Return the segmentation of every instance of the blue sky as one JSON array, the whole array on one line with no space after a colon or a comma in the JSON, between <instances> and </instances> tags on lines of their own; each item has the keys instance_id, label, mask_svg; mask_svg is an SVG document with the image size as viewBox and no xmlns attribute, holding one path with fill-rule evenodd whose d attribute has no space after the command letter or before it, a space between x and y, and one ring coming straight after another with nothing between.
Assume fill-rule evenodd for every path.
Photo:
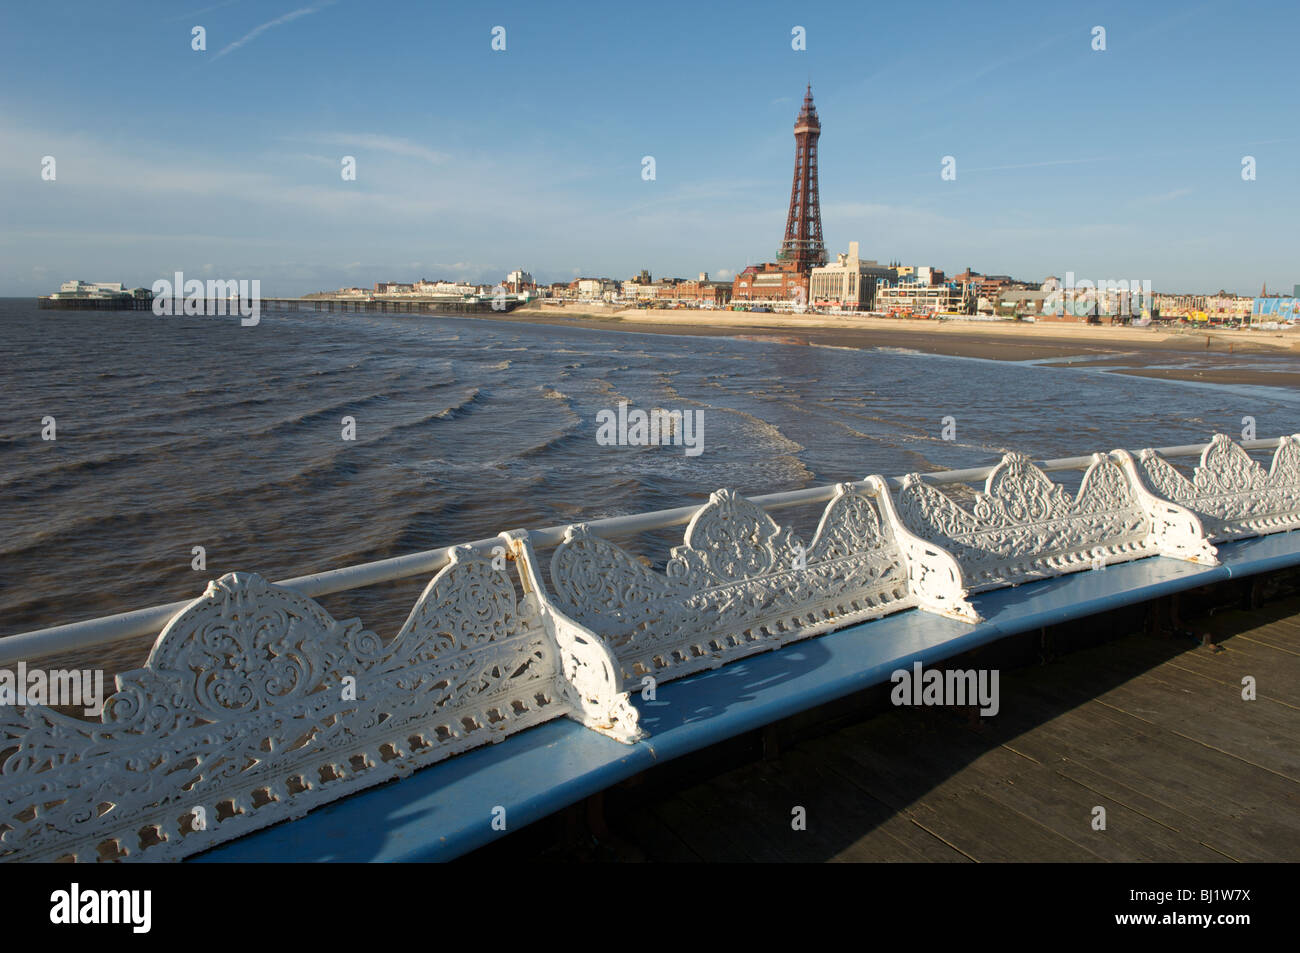
<instances>
[{"instance_id":1,"label":"blue sky","mask_svg":"<svg viewBox=\"0 0 1300 953\"><path fill-rule=\"evenodd\" d=\"M0 29L0 295L43 294L70 277L145 285L179 270L193 276L261 278L263 294L292 294L422 276L494 281L518 266L547 281L587 276L730 274L774 256L782 236L793 157L793 121L809 79L823 124L820 152L822 217L831 254L859 240L864 257L1016 275L1151 280L1157 290L1288 290L1299 280L1300 166L1297 114L1299 6L1291 2L849 5L649 3L474 4L386 0L196 0L192 3L86 1L3 5ZM341 156L357 158L357 181L341 180ZM192 26L206 28L207 51L191 50ZM956 157L956 180L940 179L942 156ZM506 51L491 50L492 27L506 27ZM56 157L56 180L40 179L44 155ZM1242 181L1244 155L1256 157L1257 179ZM806 28L807 50L790 48L795 25ZM1106 27L1106 51L1091 49L1095 25ZM644 155L655 156L656 180L641 179Z\"/></svg>"}]
</instances>

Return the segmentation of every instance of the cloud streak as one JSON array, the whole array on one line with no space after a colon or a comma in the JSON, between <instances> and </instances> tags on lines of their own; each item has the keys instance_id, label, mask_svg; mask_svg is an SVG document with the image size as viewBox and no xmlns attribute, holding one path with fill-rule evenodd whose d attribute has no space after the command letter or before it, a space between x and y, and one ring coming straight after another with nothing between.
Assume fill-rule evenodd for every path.
<instances>
[{"instance_id":1,"label":"cloud streak","mask_svg":"<svg viewBox=\"0 0 1300 953\"><path fill-rule=\"evenodd\" d=\"M308 137L310 141L327 145L339 145L383 152L404 157L421 159L433 163L446 162L448 156L408 139L380 134L338 132Z\"/></svg>"},{"instance_id":2,"label":"cloud streak","mask_svg":"<svg viewBox=\"0 0 1300 953\"><path fill-rule=\"evenodd\" d=\"M331 5L336 0L326 0L313 6L301 8L290 12L256 27L238 40L232 42L215 54L214 61L247 44L261 34L272 28L315 13Z\"/></svg>"}]
</instances>

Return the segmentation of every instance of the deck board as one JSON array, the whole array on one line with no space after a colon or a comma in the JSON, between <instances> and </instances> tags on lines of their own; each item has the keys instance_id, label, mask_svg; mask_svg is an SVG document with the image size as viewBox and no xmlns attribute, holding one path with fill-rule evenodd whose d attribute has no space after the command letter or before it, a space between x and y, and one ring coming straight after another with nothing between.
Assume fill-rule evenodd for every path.
<instances>
[{"instance_id":1,"label":"deck board","mask_svg":"<svg viewBox=\"0 0 1300 953\"><path fill-rule=\"evenodd\" d=\"M1162 732L1095 702L1072 712L1093 717L1091 734L1069 734L1058 723L1027 731L1007 744L1045 760L1059 773L1176 831L1202 831L1202 839L1215 850L1233 857L1264 860L1276 857L1276 848L1283 847L1300 858L1300 795L1295 785L1257 768L1231 767L1237 773L1230 797L1224 798L1225 763L1222 756L1190 740ZM1270 843L1261 847L1258 837L1267 831Z\"/></svg>"},{"instance_id":2,"label":"deck board","mask_svg":"<svg viewBox=\"0 0 1300 953\"><path fill-rule=\"evenodd\" d=\"M704 860L759 859L866 861L1241 862L1300 860L1300 599L1289 599L1256 613L1234 611L1194 620L1194 631L1213 634L1220 647L1142 634L1133 635L1032 668L1002 673L1001 712L981 720L947 709L899 708L785 749L779 757L730 770L650 805L629 808L624 835L638 827L645 812L670 817L692 853ZM791 831L791 808L797 803L808 809L808 831ZM1248 673L1259 679L1258 700L1241 700L1241 678ZM1107 808L1106 831L1091 829L1092 808Z\"/></svg>"},{"instance_id":3,"label":"deck board","mask_svg":"<svg viewBox=\"0 0 1300 953\"><path fill-rule=\"evenodd\" d=\"M813 782L804 785L804 790L813 789L817 794L803 797L818 813L818 819L840 835L842 841L850 846L843 847L835 859L852 860L892 859L899 847L898 860L968 863L971 859L912 820L891 810L886 804L870 796L862 796L861 789L846 785L830 764L797 747L785 752L780 763L772 766L775 771L784 769L798 779ZM824 815L821 810L823 806L830 809Z\"/></svg>"}]
</instances>

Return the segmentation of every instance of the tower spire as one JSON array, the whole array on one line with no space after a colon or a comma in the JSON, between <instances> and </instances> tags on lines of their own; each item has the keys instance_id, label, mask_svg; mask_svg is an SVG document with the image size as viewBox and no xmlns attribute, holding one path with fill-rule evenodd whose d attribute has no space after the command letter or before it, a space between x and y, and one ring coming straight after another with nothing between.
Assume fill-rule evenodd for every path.
<instances>
[{"instance_id":1,"label":"tower spire","mask_svg":"<svg viewBox=\"0 0 1300 953\"><path fill-rule=\"evenodd\" d=\"M777 256L778 260L793 266L800 272L809 272L814 265L826 264L827 257L823 241L820 212L817 165L817 148L821 127L814 104L809 81L801 110L795 122L794 131L796 143L794 172L790 203L783 243Z\"/></svg>"}]
</instances>

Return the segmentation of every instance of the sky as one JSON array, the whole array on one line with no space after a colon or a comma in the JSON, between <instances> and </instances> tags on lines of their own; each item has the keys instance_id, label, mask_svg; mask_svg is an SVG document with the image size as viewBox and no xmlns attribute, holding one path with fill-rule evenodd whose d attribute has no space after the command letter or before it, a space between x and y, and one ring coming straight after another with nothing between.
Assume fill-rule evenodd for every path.
<instances>
[{"instance_id":1,"label":"sky","mask_svg":"<svg viewBox=\"0 0 1300 953\"><path fill-rule=\"evenodd\" d=\"M921 5L660 2L461 3L385 0L93 1L3 4L0 27L0 295L43 295L70 278L145 286L170 276L260 279L264 297L420 278L494 282L519 267L543 281L636 275L724 277L775 256L783 234L793 167L793 123L809 81L823 126L819 149L821 213L831 256L858 240L863 257L1018 277L1150 280L1156 291L1288 291L1300 281L1297 29L1300 4L1285 2L932 3ZM355 180L342 177L343 156L355 158ZM941 177L945 155L955 159L955 178ZM195 50L194 26L203 26L206 50ZM493 50L494 28L504 27L504 50ZM1254 179L1242 178L1245 156L1254 157Z\"/></svg>"}]
</instances>

